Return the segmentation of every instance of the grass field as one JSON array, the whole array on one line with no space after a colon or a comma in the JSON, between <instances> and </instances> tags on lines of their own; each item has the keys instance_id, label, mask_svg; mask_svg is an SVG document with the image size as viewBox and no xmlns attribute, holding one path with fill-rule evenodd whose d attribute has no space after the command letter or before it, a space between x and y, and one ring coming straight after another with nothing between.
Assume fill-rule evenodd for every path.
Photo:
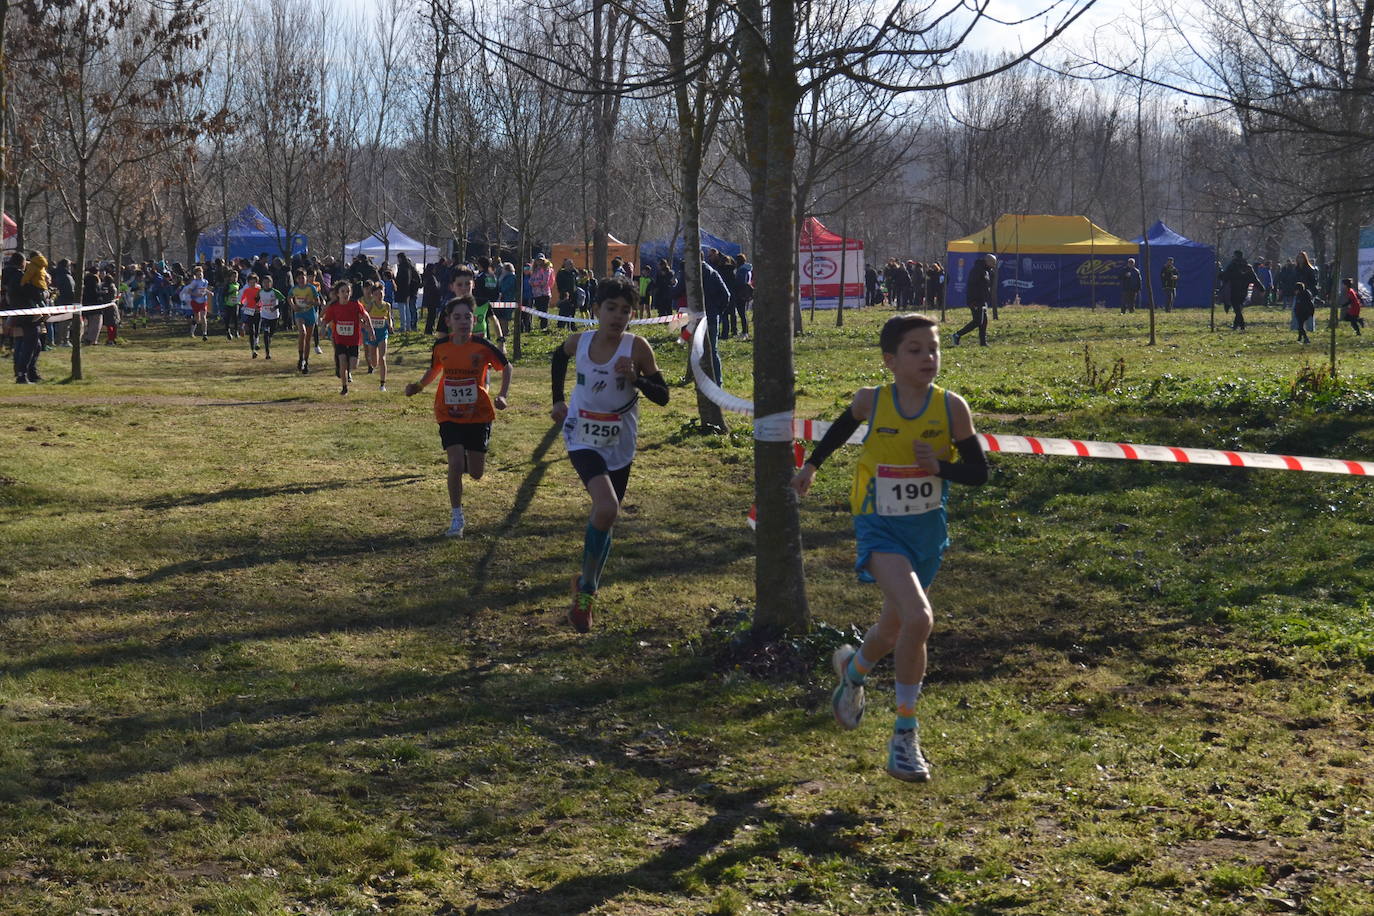
<instances>
[{"instance_id":1,"label":"grass field","mask_svg":"<svg viewBox=\"0 0 1374 916\"><path fill-rule=\"evenodd\" d=\"M249 360L245 346L154 328L128 331L120 347L87 350L87 381L61 383L63 350L44 354L45 383L0 394L0 913L502 913L1361 914L1374 912L1374 804L1369 763L1374 732L1374 490L1358 477L996 455L990 484L951 497L952 548L932 592L936 613L928 688L918 708L935 782L904 786L881 771L891 709L891 665L876 670L865 725L842 734L829 716L828 649L877 615L877 589L854 584L846 496L853 449L832 458L802 510L813 634L757 652L741 638L752 600L751 438L740 417L726 436L697 435L692 391L676 385L668 409L644 405L640 447L593 634L577 637L562 619L588 505L548 421L548 354L555 337L534 334L493 437L487 477L467 491L468 537L447 542L443 463L427 394L408 400L398 392L424 368L425 344L404 336L388 394L362 374L355 394L341 399L323 356L309 377L292 374L293 340L280 337L276 361ZM1279 313L1253 310L1249 333L1208 332L1205 313L1160 315L1160 345L1144 347L1145 315L1009 308L992 327L992 347L946 347L942 382L968 396L981 430L1353 458L1374 458L1374 345L1341 329L1341 374L1327 378L1322 346L1300 348ZM875 333L886 313L822 314L797 345L800 415L830 418L856 387L882 380ZM749 395L750 343L724 342L725 388ZM670 379L681 380L683 351L662 332L649 334Z\"/></svg>"}]
</instances>

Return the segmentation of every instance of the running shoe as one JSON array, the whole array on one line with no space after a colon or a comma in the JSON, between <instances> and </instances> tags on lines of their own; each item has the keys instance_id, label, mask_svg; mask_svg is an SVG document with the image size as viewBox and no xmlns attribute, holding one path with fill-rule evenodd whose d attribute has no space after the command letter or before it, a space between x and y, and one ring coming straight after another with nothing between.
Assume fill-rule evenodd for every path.
<instances>
[{"instance_id":1,"label":"running shoe","mask_svg":"<svg viewBox=\"0 0 1374 916\"><path fill-rule=\"evenodd\" d=\"M316 347L315 345L315 351L316 355L324 353L321 347L317 345Z\"/></svg>"},{"instance_id":2,"label":"running shoe","mask_svg":"<svg viewBox=\"0 0 1374 916\"><path fill-rule=\"evenodd\" d=\"M465 530L465 519L461 509L453 519L450 528L446 531L445 536L451 538L462 538Z\"/></svg>"},{"instance_id":3,"label":"running shoe","mask_svg":"<svg viewBox=\"0 0 1374 916\"><path fill-rule=\"evenodd\" d=\"M207 342L209 338L207 333L202 335L202 340Z\"/></svg>"},{"instance_id":4,"label":"running shoe","mask_svg":"<svg viewBox=\"0 0 1374 916\"><path fill-rule=\"evenodd\" d=\"M340 393L342 395L346 395L349 393L349 389L346 384L342 386Z\"/></svg>"},{"instance_id":5,"label":"running shoe","mask_svg":"<svg viewBox=\"0 0 1374 916\"><path fill-rule=\"evenodd\" d=\"M587 633L591 630L593 615L594 595L581 590L579 584L580 577L575 575L571 581L572 599L571 606L567 616L570 623L578 633Z\"/></svg>"},{"instance_id":6,"label":"running shoe","mask_svg":"<svg viewBox=\"0 0 1374 916\"><path fill-rule=\"evenodd\" d=\"M848 668L850 661L857 651L852 645L845 644L836 649L832 655L832 667L839 679L839 683L832 694L832 710L837 723L846 730L856 729L861 722L865 708L865 693L863 685L853 683L848 676Z\"/></svg>"},{"instance_id":7,"label":"running shoe","mask_svg":"<svg viewBox=\"0 0 1374 916\"><path fill-rule=\"evenodd\" d=\"M895 778L907 782L928 782L931 777L931 771L928 763L921 754L916 729L902 729L895 731L889 742L886 772Z\"/></svg>"},{"instance_id":8,"label":"running shoe","mask_svg":"<svg viewBox=\"0 0 1374 916\"><path fill-rule=\"evenodd\" d=\"M960 343L960 334L956 331L952 336L952 342L954 346L958 346Z\"/></svg>"},{"instance_id":9,"label":"running shoe","mask_svg":"<svg viewBox=\"0 0 1374 916\"><path fill-rule=\"evenodd\" d=\"M387 388L386 383L382 382L379 387L380 391L386 392Z\"/></svg>"},{"instance_id":10,"label":"running shoe","mask_svg":"<svg viewBox=\"0 0 1374 916\"><path fill-rule=\"evenodd\" d=\"M374 366L370 363L368 366L368 374L373 374L374 370Z\"/></svg>"},{"instance_id":11,"label":"running shoe","mask_svg":"<svg viewBox=\"0 0 1374 916\"><path fill-rule=\"evenodd\" d=\"M258 356L258 352L255 348L252 351L252 358L257 360Z\"/></svg>"}]
</instances>

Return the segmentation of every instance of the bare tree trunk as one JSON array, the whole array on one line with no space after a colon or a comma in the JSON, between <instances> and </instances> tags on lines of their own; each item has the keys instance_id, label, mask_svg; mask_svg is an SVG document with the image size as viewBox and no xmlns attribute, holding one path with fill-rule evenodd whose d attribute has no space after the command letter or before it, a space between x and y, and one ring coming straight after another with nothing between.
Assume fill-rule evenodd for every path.
<instances>
[{"instance_id":1,"label":"bare tree trunk","mask_svg":"<svg viewBox=\"0 0 1374 916\"><path fill-rule=\"evenodd\" d=\"M797 264L796 206L793 187L796 152L794 112L800 96L793 62L796 34L795 12L789 0L769 0L769 15L765 21L761 0L740 0L740 85L759 281L755 298L754 396L756 416L792 415L795 409L793 334L794 281ZM755 580L756 597L754 630L763 636L806 631L810 624L803 569L800 519L796 495L789 485L794 472L792 442L755 439L755 502L758 508Z\"/></svg>"}]
</instances>

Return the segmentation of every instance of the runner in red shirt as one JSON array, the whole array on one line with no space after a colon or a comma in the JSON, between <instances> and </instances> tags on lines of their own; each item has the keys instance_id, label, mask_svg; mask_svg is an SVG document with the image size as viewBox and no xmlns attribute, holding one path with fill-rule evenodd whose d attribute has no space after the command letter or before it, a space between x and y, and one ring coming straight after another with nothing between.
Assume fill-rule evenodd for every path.
<instances>
[{"instance_id":1,"label":"runner in red shirt","mask_svg":"<svg viewBox=\"0 0 1374 916\"><path fill-rule=\"evenodd\" d=\"M321 318L321 324L332 330L336 367L336 372L342 383L340 395L348 394L350 384L353 380L352 371L357 365L360 344L364 338L371 339L370 318L365 308L360 302L350 299L352 287L348 281L337 281L333 288L334 300L326 308Z\"/></svg>"},{"instance_id":2,"label":"runner in red shirt","mask_svg":"<svg viewBox=\"0 0 1374 916\"><path fill-rule=\"evenodd\" d=\"M406 385L405 394L413 397L442 374L442 381L436 393L434 405L441 441L448 460L448 487L451 505L451 524L446 536L461 538L465 525L461 504L464 470L475 480L483 476L492 423L496 410L504 410L513 370L504 353L484 337L471 335L476 304L471 295L452 299L446 307L446 325L449 335L438 339L433 348L430 368L419 382ZM489 368L501 368L502 382L499 394L493 399L488 390L487 376Z\"/></svg>"}]
</instances>

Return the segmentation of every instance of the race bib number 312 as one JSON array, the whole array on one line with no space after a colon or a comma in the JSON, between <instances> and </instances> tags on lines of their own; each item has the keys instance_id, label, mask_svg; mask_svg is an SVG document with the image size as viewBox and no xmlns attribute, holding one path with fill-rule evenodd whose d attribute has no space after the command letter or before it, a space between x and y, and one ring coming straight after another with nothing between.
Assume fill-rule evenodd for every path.
<instances>
[{"instance_id":1,"label":"race bib number 312","mask_svg":"<svg viewBox=\"0 0 1374 916\"><path fill-rule=\"evenodd\" d=\"M478 385L475 380L464 380L458 381L444 380L444 403L449 406L468 406L477 403Z\"/></svg>"},{"instance_id":2,"label":"race bib number 312","mask_svg":"<svg viewBox=\"0 0 1374 916\"><path fill-rule=\"evenodd\" d=\"M943 481L925 469L915 466L878 465L875 480L876 509L880 516L908 516L924 514L941 507L943 492Z\"/></svg>"}]
</instances>

